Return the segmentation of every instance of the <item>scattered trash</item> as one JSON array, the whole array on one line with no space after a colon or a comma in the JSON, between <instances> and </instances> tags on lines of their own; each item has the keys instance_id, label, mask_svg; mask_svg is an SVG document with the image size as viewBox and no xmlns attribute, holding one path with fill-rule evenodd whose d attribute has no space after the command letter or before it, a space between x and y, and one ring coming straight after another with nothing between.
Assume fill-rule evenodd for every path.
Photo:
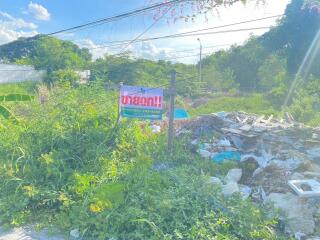
<instances>
[{"instance_id":1,"label":"scattered trash","mask_svg":"<svg viewBox=\"0 0 320 240\"><path fill-rule=\"evenodd\" d=\"M240 188L240 193L242 197L243 200L248 199L250 196L252 192L252 189L248 186L242 185L238 188Z\"/></svg>"},{"instance_id":2,"label":"scattered trash","mask_svg":"<svg viewBox=\"0 0 320 240\"><path fill-rule=\"evenodd\" d=\"M286 228L292 235L304 240L305 236L310 237L319 222L314 220L315 206L320 206L320 127L314 128L296 122L290 114L286 112L285 119L278 120L273 116L262 116L240 112L222 112L214 114L205 115L187 121L180 125L177 134L186 131L191 135L192 141L190 145L203 157L219 164L229 160L239 162L238 169L231 169L224 180L226 184L222 186L223 196L229 197L238 192L244 199L251 198L254 203L263 204L269 202L274 203L275 207L280 208ZM221 180L217 178L211 178L212 184L221 184ZM293 194L294 190L298 195Z\"/></svg>"},{"instance_id":3,"label":"scattered trash","mask_svg":"<svg viewBox=\"0 0 320 240\"><path fill-rule=\"evenodd\" d=\"M206 150L200 149L198 151L201 156L205 158L210 158L212 154L210 154L212 153Z\"/></svg>"},{"instance_id":4,"label":"scattered trash","mask_svg":"<svg viewBox=\"0 0 320 240\"><path fill-rule=\"evenodd\" d=\"M267 199L267 196L263 188L261 187L257 187L252 190L251 196L254 201L257 202L265 203Z\"/></svg>"},{"instance_id":5,"label":"scattered trash","mask_svg":"<svg viewBox=\"0 0 320 240\"><path fill-rule=\"evenodd\" d=\"M224 147L231 147L231 145L230 141L226 139L224 139L220 140L217 144L217 146Z\"/></svg>"},{"instance_id":6,"label":"scattered trash","mask_svg":"<svg viewBox=\"0 0 320 240\"><path fill-rule=\"evenodd\" d=\"M225 185L223 185L222 190L223 195L226 197L231 197L233 194L241 192L240 191L238 184L234 182L230 182Z\"/></svg>"},{"instance_id":7,"label":"scattered trash","mask_svg":"<svg viewBox=\"0 0 320 240\"><path fill-rule=\"evenodd\" d=\"M70 231L70 235L71 239L79 239L80 237L80 233L79 229L74 229Z\"/></svg>"},{"instance_id":8,"label":"scattered trash","mask_svg":"<svg viewBox=\"0 0 320 240\"><path fill-rule=\"evenodd\" d=\"M177 108L174 111L174 118L175 120L184 119L188 119L190 117L186 110L185 109Z\"/></svg>"},{"instance_id":9,"label":"scattered trash","mask_svg":"<svg viewBox=\"0 0 320 240\"><path fill-rule=\"evenodd\" d=\"M151 127L152 131L152 133L160 133L161 131L161 127L155 124L154 123Z\"/></svg>"},{"instance_id":10,"label":"scattered trash","mask_svg":"<svg viewBox=\"0 0 320 240\"><path fill-rule=\"evenodd\" d=\"M228 183L233 182L238 183L240 180L242 176L242 169L233 169L229 170L229 171L226 177L226 182Z\"/></svg>"},{"instance_id":11,"label":"scattered trash","mask_svg":"<svg viewBox=\"0 0 320 240\"><path fill-rule=\"evenodd\" d=\"M297 172L293 173L290 177L290 180L300 180L305 178L304 175Z\"/></svg>"},{"instance_id":12,"label":"scattered trash","mask_svg":"<svg viewBox=\"0 0 320 240\"><path fill-rule=\"evenodd\" d=\"M291 188L301 197L320 197L320 184L318 181L311 179L307 180L290 180L288 183Z\"/></svg>"},{"instance_id":13,"label":"scattered trash","mask_svg":"<svg viewBox=\"0 0 320 240\"><path fill-rule=\"evenodd\" d=\"M306 238L307 237L306 234L299 232L298 232L294 234L296 240L302 240Z\"/></svg>"},{"instance_id":14,"label":"scattered trash","mask_svg":"<svg viewBox=\"0 0 320 240\"><path fill-rule=\"evenodd\" d=\"M280 209L285 215L287 217L286 222L287 222L286 226L286 230L292 234L292 235L298 232L308 235L313 233L315 229L315 222L313 217L313 213L310 207L303 202L299 197L294 195L291 193L282 194L284 193L271 193L267 198L267 202L273 203L275 207Z\"/></svg>"},{"instance_id":15,"label":"scattered trash","mask_svg":"<svg viewBox=\"0 0 320 240\"><path fill-rule=\"evenodd\" d=\"M284 170L291 171L296 169L299 168L302 163L300 160L291 158L283 161L281 160L274 160L270 161L269 165L273 165L279 168Z\"/></svg>"},{"instance_id":16,"label":"scattered trash","mask_svg":"<svg viewBox=\"0 0 320 240\"><path fill-rule=\"evenodd\" d=\"M227 160L232 160L239 161L241 160L241 156L239 152L227 151L226 152L222 152L215 154L212 156L212 160L217 163L221 163Z\"/></svg>"}]
</instances>

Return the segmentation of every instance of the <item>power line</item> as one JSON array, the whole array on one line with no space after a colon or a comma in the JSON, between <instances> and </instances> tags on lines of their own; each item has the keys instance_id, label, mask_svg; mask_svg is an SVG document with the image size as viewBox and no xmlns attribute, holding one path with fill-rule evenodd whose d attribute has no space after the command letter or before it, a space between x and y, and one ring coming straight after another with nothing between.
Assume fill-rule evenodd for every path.
<instances>
[{"instance_id":1,"label":"power line","mask_svg":"<svg viewBox=\"0 0 320 240\"><path fill-rule=\"evenodd\" d=\"M242 24L255 22L279 17L284 16L283 14L281 15L275 15L267 17L260 18L254 19L238 22L222 25L208 28L200 29L186 32L178 34L174 34L172 35L177 35L193 33L199 32L216 29L228 27L237 25L241 25ZM107 44L120 43L127 42L130 40L121 40L117 41L113 41L105 42L102 44Z\"/></svg>"},{"instance_id":2,"label":"power line","mask_svg":"<svg viewBox=\"0 0 320 240\"><path fill-rule=\"evenodd\" d=\"M236 43L222 44L215 45L211 45L204 47L202 48L204 49L208 49L226 46L231 46L236 44L240 44L242 42L234 42ZM199 48L196 48L192 49L188 49L177 51L173 51L168 53L182 53L195 51L199 51Z\"/></svg>"},{"instance_id":3,"label":"power line","mask_svg":"<svg viewBox=\"0 0 320 240\"><path fill-rule=\"evenodd\" d=\"M123 53L126 49L128 47L133 43L136 41L142 36L154 27L165 15L169 12L172 7L171 7L166 10L166 11L162 13L162 15L158 18L147 28L140 34L134 39L125 46L122 51L119 51L121 52L117 54L119 54ZM25 71L32 71L30 70L22 70ZM15 70L18 71L22 71L20 70ZM1 69L0 71L2 71ZM15 71L14 69L13 71Z\"/></svg>"},{"instance_id":4,"label":"power line","mask_svg":"<svg viewBox=\"0 0 320 240\"><path fill-rule=\"evenodd\" d=\"M212 32L196 33L192 33L190 35L187 31L187 33L175 34L161 36L148 38L141 39L134 42L141 42L159 40L163 39L180 38L185 37L198 36L216 34L229 33L246 31L259 30L270 29L270 27L268 26L266 27L257 27L253 28L237 29L228 30ZM105 48L117 46L123 46L121 45L126 44L130 41L127 40L125 40L120 43L109 45L105 45L93 48L87 48L88 50L92 50Z\"/></svg>"},{"instance_id":5,"label":"power line","mask_svg":"<svg viewBox=\"0 0 320 240\"><path fill-rule=\"evenodd\" d=\"M196 35L191 35L191 33L201 32L203 31L220 28L237 25L247 23L265 20L265 19L269 19L284 16L282 15L276 15L272 16L262 18L254 19L253 19L245 21L234 23L224 25L208 28L191 31L178 34L174 34L170 35L157 37L155 38L150 38L142 39L138 41L132 40L127 40L108 42L111 43L120 43L131 44L130 41L137 42L141 42L155 40L169 38L183 37L183 36L187 37L190 36L194 36ZM88 50L92 50L111 47L120 46L124 44L114 44L112 45L104 45L92 48L87 48ZM182 2L187 0L177 0L169 2L155 5L146 8L149 8L147 9L157 6L162 6L178 2ZM230 29L229 31L214 32L208 33L199 33L198 35L216 34L220 33L224 33L231 32ZM247 29L237 30L233 30L232 32L237 31L242 31L257 30L269 28L270 27L267 27L263 28ZM68 29L64 29L54 33L46 34L48 35L47 36L62 32L67 31L68 31ZM30 41L28 42L35 41L38 39L34 39ZM150 26L151 29L153 27L155 23ZM77 28L81 25L74 27L72 28ZM116 16L110 18L112 18L113 19L117 17ZM46 35L40 35L40 37L42 36L46 36ZM96 22L99 21L103 21L101 20L97 20ZM149 29L145 30L148 31ZM120 14L123 15L125 14Z\"/></svg>"},{"instance_id":6,"label":"power line","mask_svg":"<svg viewBox=\"0 0 320 240\"><path fill-rule=\"evenodd\" d=\"M117 15L110 17L104 18L72 27L64 29L50 33L46 34L45 35L49 36L71 31L73 32L77 31L96 26L96 25L103 24L115 21L132 16L136 15L165 6L169 6L188 1L191 1L189 0L172 0L172 1L156 4L142 8L134 10Z\"/></svg>"},{"instance_id":7,"label":"power line","mask_svg":"<svg viewBox=\"0 0 320 240\"><path fill-rule=\"evenodd\" d=\"M238 29L222 31L212 32L206 32L197 34L193 34L193 33L205 31L211 29L221 28L231 26L247 23L252 22L259 21L272 18L283 16L284 15L275 15L273 16L255 19L224 25L208 28L191 31L182 33L156 37L153 38L137 39L143 35L153 27L160 19L154 22L154 23L135 39L132 40L114 41L116 43L123 43L127 44L127 45L126 49L132 43L148 41L155 40L170 38L175 38L186 37L202 35L214 34L227 33L243 31L257 30L268 29L269 27L250 28L246 29ZM159 7L159 5L164 6L162 5L167 5L174 2L181 2L186 0L174 0L176 1L166 2L168 3L158 4L153 6L147 7L148 9L157 6ZM115 45L101 46L93 48L86 48L89 50L104 48L115 46L120 46L124 44L113 44ZM57 32L67 31L68 30L61 30ZM160 17L162 18L165 14L164 14ZM50 34L48 35L53 35L54 33ZM170 10L168 9L166 13ZM76 28L80 26L76 26L75 28ZM101 21L103 20L99 20L97 21Z\"/></svg>"},{"instance_id":8,"label":"power line","mask_svg":"<svg viewBox=\"0 0 320 240\"><path fill-rule=\"evenodd\" d=\"M147 28L134 39L127 44L120 53L125 51L129 46L135 42L141 37L155 26L165 15L169 12L172 7L169 7L166 11L162 13L162 15L158 18Z\"/></svg>"},{"instance_id":9,"label":"power line","mask_svg":"<svg viewBox=\"0 0 320 240\"><path fill-rule=\"evenodd\" d=\"M145 7L123 13L113 16L104 18L89 22L79 25L55 31L50 33L37 35L35 37L38 39L30 39L28 43L30 43L34 41L37 41L39 38L47 36L51 36L59 34L66 32L71 33L89 28L95 27L95 26L112 22L116 21L133 16L159 8L166 6L172 7L174 5L178 3L184 3L182 2L193 1L191 0L173 0L171 1L155 4Z\"/></svg>"}]
</instances>

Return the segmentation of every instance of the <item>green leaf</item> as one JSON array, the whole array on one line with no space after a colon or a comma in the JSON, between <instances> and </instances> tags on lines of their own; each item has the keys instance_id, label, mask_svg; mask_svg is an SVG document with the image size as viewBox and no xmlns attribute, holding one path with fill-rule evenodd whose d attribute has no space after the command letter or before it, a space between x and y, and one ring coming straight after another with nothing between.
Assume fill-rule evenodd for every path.
<instances>
[{"instance_id":1,"label":"green leaf","mask_svg":"<svg viewBox=\"0 0 320 240\"><path fill-rule=\"evenodd\" d=\"M1 105L0 106L0 116L1 114L4 118L8 119L14 115L5 107Z\"/></svg>"},{"instance_id":2,"label":"green leaf","mask_svg":"<svg viewBox=\"0 0 320 240\"><path fill-rule=\"evenodd\" d=\"M97 190L96 194L95 194L94 198L101 201L109 201L111 202L113 206L117 206L123 203L124 201L124 192L123 194L124 189L124 185L119 183L107 183L109 184L104 184L100 186Z\"/></svg>"},{"instance_id":3,"label":"green leaf","mask_svg":"<svg viewBox=\"0 0 320 240\"><path fill-rule=\"evenodd\" d=\"M10 94L6 95L1 95L0 97L0 101L6 102L11 101L19 102L20 101L30 101L34 99L34 96L23 94Z\"/></svg>"}]
</instances>

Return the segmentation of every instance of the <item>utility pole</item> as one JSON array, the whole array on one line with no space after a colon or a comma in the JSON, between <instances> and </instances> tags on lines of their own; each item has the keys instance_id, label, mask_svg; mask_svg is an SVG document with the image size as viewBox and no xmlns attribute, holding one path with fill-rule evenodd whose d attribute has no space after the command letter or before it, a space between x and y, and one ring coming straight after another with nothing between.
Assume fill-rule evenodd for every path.
<instances>
[{"instance_id":1,"label":"utility pole","mask_svg":"<svg viewBox=\"0 0 320 240\"><path fill-rule=\"evenodd\" d=\"M199 79L201 84L202 82L202 44L200 38L196 39L199 41L200 45L200 55L199 70Z\"/></svg>"},{"instance_id":2,"label":"utility pole","mask_svg":"<svg viewBox=\"0 0 320 240\"><path fill-rule=\"evenodd\" d=\"M176 86L176 71L174 70L173 69L171 73L170 90L170 100L169 119L169 123L168 142L168 146L167 146L169 154L172 154L173 148L173 144L175 131L174 126L174 114L175 104Z\"/></svg>"}]
</instances>

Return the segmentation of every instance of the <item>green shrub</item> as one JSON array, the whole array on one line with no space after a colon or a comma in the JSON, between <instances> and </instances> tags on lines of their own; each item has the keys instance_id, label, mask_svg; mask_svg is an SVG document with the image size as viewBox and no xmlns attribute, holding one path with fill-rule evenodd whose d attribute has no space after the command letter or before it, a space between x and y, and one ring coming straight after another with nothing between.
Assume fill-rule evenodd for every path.
<instances>
[{"instance_id":1,"label":"green shrub","mask_svg":"<svg viewBox=\"0 0 320 240\"><path fill-rule=\"evenodd\" d=\"M73 229L79 229L84 239L117 239L122 240L161 239L276 239L276 233L270 230L275 227L276 222L268 218L264 209L254 205L249 201L242 201L238 195L231 199L224 199L219 188L208 184L208 177L214 175L224 175L232 166L228 164L218 166L190 152L186 143L189 138L182 138L176 142L174 154L170 155L166 152L164 135L153 135L146 129L141 129L139 122L124 119L117 125L117 93L105 92L101 86L92 85L87 87L52 90L49 100L43 104L33 101L24 107L19 116L20 123L4 120L0 132L0 221L7 226L15 226L34 223L39 227L57 226L67 234ZM156 171L154 165L160 163L166 166L163 170Z\"/></svg>"}]
</instances>

